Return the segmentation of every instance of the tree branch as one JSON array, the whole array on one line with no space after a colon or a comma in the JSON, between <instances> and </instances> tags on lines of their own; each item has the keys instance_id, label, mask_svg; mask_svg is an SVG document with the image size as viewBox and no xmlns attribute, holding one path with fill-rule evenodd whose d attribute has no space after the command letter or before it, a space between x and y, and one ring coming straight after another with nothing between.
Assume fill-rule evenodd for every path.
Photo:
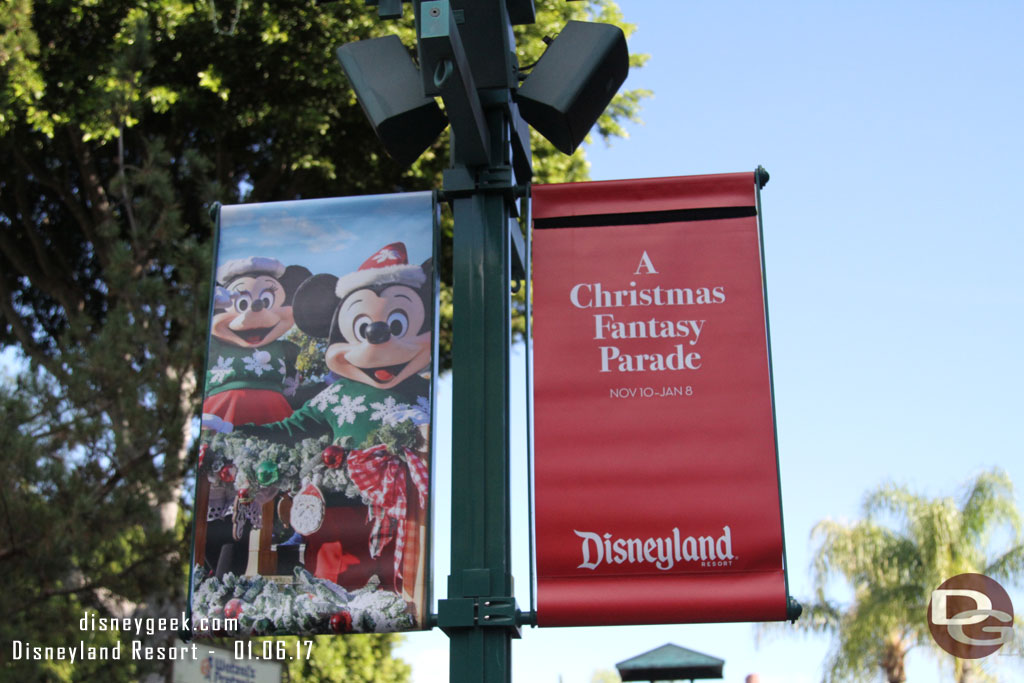
<instances>
[{"instance_id":1,"label":"tree branch","mask_svg":"<svg viewBox=\"0 0 1024 683\"><path fill-rule=\"evenodd\" d=\"M71 182L63 183L54 178L50 173L33 165L22 153L17 147L13 151L16 162L23 171L42 186L55 192L63 205L67 207L85 234L89 234L92 224L88 216L74 196L67 188L73 186Z\"/></svg>"},{"instance_id":2,"label":"tree branch","mask_svg":"<svg viewBox=\"0 0 1024 683\"><path fill-rule=\"evenodd\" d=\"M110 266L110 258L106 241L101 239L93 227L116 220L114 209L108 198L100 176L88 146L73 129L68 128L67 133L70 140L72 149L80 170L85 193L89 200L94 218L93 222L87 228L83 226L87 238L93 243L97 256L105 269Z\"/></svg>"},{"instance_id":3,"label":"tree branch","mask_svg":"<svg viewBox=\"0 0 1024 683\"><path fill-rule=\"evenodd\" d=\"M32 360L38 363L54 376L60 378L66 377L58 360L49 354L45 348L36 341L33 334L24 324L24 320L18 312L14 310L12 303L13 295L4 278L0 277L0 315L7 323L17 339L22 351Z\"/></svg>"}]
</instances>

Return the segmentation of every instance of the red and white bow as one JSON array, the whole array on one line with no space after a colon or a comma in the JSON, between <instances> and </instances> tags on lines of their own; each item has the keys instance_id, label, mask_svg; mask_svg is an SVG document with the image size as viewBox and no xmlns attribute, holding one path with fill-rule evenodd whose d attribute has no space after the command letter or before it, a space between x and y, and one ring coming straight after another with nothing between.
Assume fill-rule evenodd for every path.
<instances>
[{"instance_id":1,"label":"red and white bow","mask_svg":"<svg viewBox=\"0 0 1024 683\"><path fill-rule=\"evenodd\" d=\"M395 586L402 576L401 564L405 548L408 510L407 474L417 493L420 507L426 508L429 486L429 473L427 465L420 455L404 447L402 456L391 453L385 445L381 444L368 449L351 451L347 459L349 477L369 500L368 520L373 524L369 539L370 556L377 559L389 542L395 539Z\"/></svg>"}]
</instances>

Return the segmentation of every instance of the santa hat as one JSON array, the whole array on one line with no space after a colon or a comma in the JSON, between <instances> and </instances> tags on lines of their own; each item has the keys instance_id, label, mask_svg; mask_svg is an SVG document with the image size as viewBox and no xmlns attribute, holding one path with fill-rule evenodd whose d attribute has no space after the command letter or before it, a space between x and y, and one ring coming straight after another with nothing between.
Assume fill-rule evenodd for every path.
<instances>
[{"instance_id":1,"label":"santa hat","mask_svg":"<svg viewBox=\"0 0 1024 683\"><path fill-rule=\"evenodd\" d=\"M380 249L371 256L355 271L339 278L335 287L335 294L338 299L344 299L347 295L356 290L376 285L387 285L398 284L416 288L422 286L427 277L420 265L409 265L405 243L395 242Z\"/></svg>"},{"instance_id":2,"label":"santa hat","mask_svg":"<svg viewBox=\"0 0 1024 683\"><path fill-rule=\"evenodd\" d=\"M217 271L217 283L225 284L238 277L245 275L268 275L275 278L279 278L284 274L286 269L284 265L276 259L267 257L250 257L230 260L219 267Z\"/></svg>"}]
</instances>

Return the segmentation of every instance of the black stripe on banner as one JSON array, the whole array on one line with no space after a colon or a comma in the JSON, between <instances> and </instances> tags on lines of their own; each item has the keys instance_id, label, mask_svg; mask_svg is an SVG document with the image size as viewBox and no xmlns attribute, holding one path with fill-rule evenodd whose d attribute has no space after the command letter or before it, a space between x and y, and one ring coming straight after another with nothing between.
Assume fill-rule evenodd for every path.
<instances>
[{"instance_id":1,"label":"black stripe on banner","mask_svg":"<svg viewBox=\"0 0 1024 683\"><path fill-rule=\"evenodd\" d=\"M705 221L756 216L756 206L743 206L739 207L719 207L607 214L598 214L534 219L534 227L538 229L561 228L600 227L652 224L674 222Z\"/></svg>"}]
</instances>

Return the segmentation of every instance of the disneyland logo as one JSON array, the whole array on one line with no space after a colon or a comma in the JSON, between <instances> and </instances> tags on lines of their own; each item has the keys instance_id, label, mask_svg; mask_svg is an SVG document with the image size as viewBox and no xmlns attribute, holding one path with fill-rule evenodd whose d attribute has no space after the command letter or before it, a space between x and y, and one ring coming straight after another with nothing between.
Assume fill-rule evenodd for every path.
<instances>
[{"instance_id":1,"label":"disneyland logo","mask_svg":"<svg viewBox=\"0 0 1024 683\"><path fill-rule=\"evenodd\" d=\"M682 537L679 528L673 528L670 534L663 537L635 538L616 538L610 533L602 534L573 530L581 540L582 563L577 568L594 570L603 564L649 564L662 571L667 571L680 562L700 562L702 566L730 566L735 558L732 551L731 531L729 526L722 526L723 534L716 538L712 535Z\"/></svg>"}]
</instances>

